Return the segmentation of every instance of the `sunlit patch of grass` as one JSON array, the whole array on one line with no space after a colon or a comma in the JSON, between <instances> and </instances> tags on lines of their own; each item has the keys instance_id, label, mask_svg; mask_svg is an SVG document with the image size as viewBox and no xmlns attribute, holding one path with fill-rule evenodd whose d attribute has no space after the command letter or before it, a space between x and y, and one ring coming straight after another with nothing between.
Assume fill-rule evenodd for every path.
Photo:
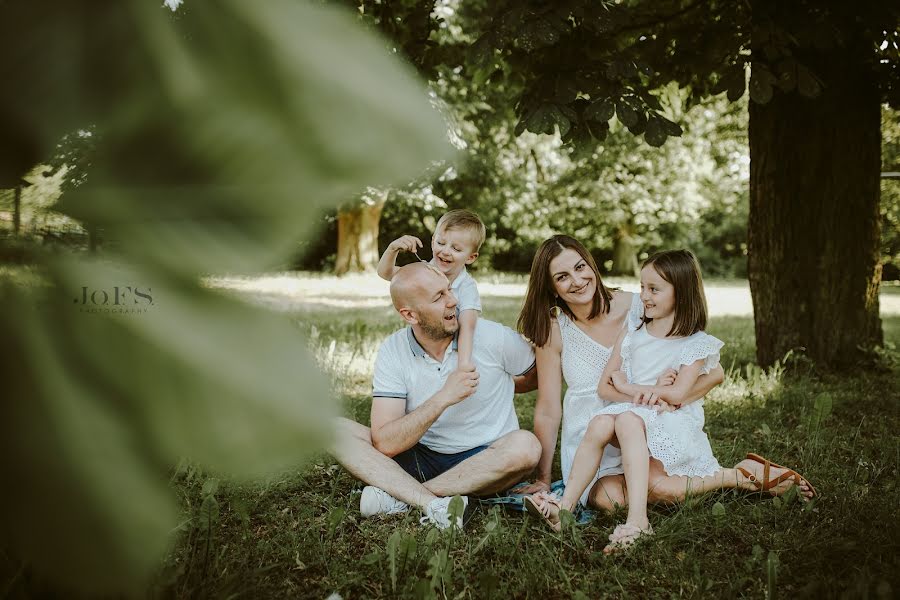
<instances>
[{"instance_id":1,"label":"sunlit patch of grass","mask_svg":"<svg viewBox=\"0 0 900 600\"><path fill-rule=\"evenodd\" d=\"M0 282L7 283L20 288L31 288L46 285L46 280L44 276L37 267L30 265L22 265L0 264Z\"/></svg>"}]
</instances>

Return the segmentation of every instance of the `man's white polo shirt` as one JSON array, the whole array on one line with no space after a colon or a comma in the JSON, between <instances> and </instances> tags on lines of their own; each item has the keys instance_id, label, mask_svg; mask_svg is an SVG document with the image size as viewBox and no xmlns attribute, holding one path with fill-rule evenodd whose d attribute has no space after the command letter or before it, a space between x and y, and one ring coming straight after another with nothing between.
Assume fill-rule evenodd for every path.
<instances>
[{"instance_id":1,"label":"man's white polo shirt","mask_svg":"<svg viewBox=\"0 0 900 600\"><path fill-rule=\"evenodd\" d=\"M453 454L491 443L501 437L519 428L513 402L514 386L513 377L528 372L534 365L534 353L530 345L518 334L509 328L495 322L479 319L476 326L473 344L473 359L479 374L479 384L476 392L464 400L447 408L426 432L420 441L429 448L440 453ZM373 397L405 399L407 413L411 412L439 391L452 371L456 369L458 357L455 339L449 346L441 362L436 361L427 354L415 338L411 328L407 327L394 333L381 344L376 361L373 385Z\"/></svg>"}]
</instances>

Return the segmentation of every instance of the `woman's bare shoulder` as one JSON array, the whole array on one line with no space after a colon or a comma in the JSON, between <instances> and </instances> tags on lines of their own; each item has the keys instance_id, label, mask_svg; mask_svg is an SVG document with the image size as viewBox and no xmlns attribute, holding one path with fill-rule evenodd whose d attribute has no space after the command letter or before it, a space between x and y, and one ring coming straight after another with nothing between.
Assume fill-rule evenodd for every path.
<instances>
[{"instance_id":1,"label":"woman's bare shoulder","mask_svg":"<svg viewBox=\"0 0 900 600\"><path fill-rule=\"evenodd\" d=\"M614 314L625 314L630 310L635 293L622 290L616 290L612 292L611 313Z\"/></svg>"}]
</instances>

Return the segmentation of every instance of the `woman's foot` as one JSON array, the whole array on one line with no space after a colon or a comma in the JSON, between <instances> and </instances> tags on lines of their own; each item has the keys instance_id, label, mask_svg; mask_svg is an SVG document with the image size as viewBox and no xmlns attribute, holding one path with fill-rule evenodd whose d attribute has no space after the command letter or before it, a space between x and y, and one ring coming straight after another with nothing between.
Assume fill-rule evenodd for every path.
<instances>
[{"instance_id":1,"label":"woman's foot","mask_svg":"<svg viewBox=\"0 0 900 600\"><path fill-rule=\"evenodd\" d=\"M736 464L735 468L743 480L740 484L740 488L749 491L764 491L774 496L781 496L793 487L797 486L800 498L804 501L808 501L817 495L812 485L793 470L769 462L767 474L765 459L760 460L748 458Z\"/></svg>"},{"instance_id":2,"label":"woman's foot","mask_svg":"<svg viewBox=\"0 0 900 600\"><path fill-rule=\"evenodd\" d=\"M541 518L555 531L559 532L561 529L560 514L561 508L560 499L555 495L549 492L539 492L525 497L523 501L526 509L531 514Z\"/></svg>"},{"instance_id":3,"label":"woman's foot","mask_svg":"<svg viewBox=\"0 0 900 600\"><path fill-rule=\"evenodd\" d=\"M609 537L610 543L604 548L603 553L609 555L626 550L635 544L639 538L653 534L652 528L648 522L642 527L637 524L625 523L617 526Z\"/></svg>"}]
</instances>

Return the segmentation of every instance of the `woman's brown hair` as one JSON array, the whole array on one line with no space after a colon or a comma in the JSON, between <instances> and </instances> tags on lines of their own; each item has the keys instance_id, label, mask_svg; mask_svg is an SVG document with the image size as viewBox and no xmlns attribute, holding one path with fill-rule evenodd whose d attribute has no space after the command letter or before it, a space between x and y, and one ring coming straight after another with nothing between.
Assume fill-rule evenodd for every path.
<instances>
[{"instance_id":1,"label":"woman's brown hair","mask_svg":"<svg viewBox=\"0 0 900 600\"><path fill-rule=\"evenodd\" d=\"M651 265L663 279L673 286L675 298L674 318L672 327L666 336L689 336L706 328L708 315L707 306L699 264L693 253L688 250L670 250L656 253L648 258L642 265L642 269ZM642 325L653 320L644 317Z\"/></svg>"},{"instance_id":2,"label":"woman's brown hair","mask_svg":"<svg viewBox=\"0 0 900 600\"><path fill-rule=\"evenodd\" d=\"M577 319L566 303L558 298L550 272L550 262L566 249L570 249L578 253L594 273L596 280L596 288L591 310L588 319L592 319L602 313L609 313L612 294L604 285L595 261L585 247L572 237L565 235L554 235L542 243L533 259L524 304L517 321L517 328L522 334L538 347L544 346L549 339L551 328L551 312L556 308L564 312L573 321Z\"/></svg>"}]
</instances>

